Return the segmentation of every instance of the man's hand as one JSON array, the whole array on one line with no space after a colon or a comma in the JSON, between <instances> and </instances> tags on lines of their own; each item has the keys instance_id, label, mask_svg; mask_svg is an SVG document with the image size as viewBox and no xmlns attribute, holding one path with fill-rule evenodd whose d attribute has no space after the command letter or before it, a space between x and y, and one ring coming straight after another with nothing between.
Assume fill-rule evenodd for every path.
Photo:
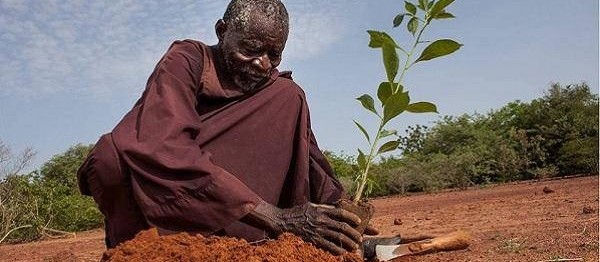
<instances>
[{"instance_id":1,"label":"man's hand","mask_svg":"<svg viewBox=\"0 0 600 262\"><path fill-rule=\"evenodd\" d=\"M358 249L362 242L362 236L353 227L360 223L360 218L351 212L328 205L319 205L310 203L286 209L280 209L264 202L256 207L243 221L256 225L257 223L265 227L274 234L279 234L283 232L291 232L316 245L336 255L340 255L346 252L352 252Z\"/></svg>"},{"instance_id":2,"label":"man's hand","mask_svg":"<svg viewBox=\"0 0 600 262\"><path fill-rule=\"evenodd\" d=\"M378 235L380 234L379 229L375 228L373 225L369 224L368 224L365 229L364 234L366 235L373 236Z\"/></svg>"},{"instance_id":3,"label":"man's hand","mask_svg":"<svg viewBox=\"0 0 600 262\"><path fill-rule=\"evenodd\" d=\"M313 243L337 255L343 254L347 251L351 252L359 248L359 244L362 243L362 238L360 233L356 231L353 227L360 223L360 218L351 212L328 205L319 205L311 203L306 204L287 209L280 210L279 217L279 225L281 231L290 232L302 236L305 240Z\"/></svg>"}]
</instances>

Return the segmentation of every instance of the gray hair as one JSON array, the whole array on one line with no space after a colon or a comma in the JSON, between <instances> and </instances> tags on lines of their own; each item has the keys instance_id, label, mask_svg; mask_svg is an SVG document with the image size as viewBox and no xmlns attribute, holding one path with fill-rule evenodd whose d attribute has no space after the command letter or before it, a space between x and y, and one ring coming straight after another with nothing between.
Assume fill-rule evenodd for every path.
<instances>
[{"instance_id":1,"label":"gray hair","mask_svg":"<svg viewBox=\"0 0 600 262\"><path fill-rule=\"evenodd\" d=\"M286 8L280 0L232 0L227 7L223 17L225 23L238 28L247 28L251 14L258 14L272 22L276 22L288 29L289 27L289 17Z\"/></svg>"}]
</instances>

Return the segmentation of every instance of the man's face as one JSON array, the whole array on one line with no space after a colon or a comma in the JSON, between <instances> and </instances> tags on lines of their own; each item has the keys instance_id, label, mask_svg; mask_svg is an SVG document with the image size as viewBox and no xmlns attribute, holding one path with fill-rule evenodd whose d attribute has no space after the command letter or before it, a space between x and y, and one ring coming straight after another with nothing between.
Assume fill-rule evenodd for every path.
<instances>
[{"instance_id":1,"label":"man's face","mask_svg":"<svg viewBox=\"0 0 600 262\"><path fill-rule=\"evenodd\" d=\"M253 15L247 24L244 28L226 25L222 32L219 32L219 24L217 24L217 34L219 38L220 47L230 79L239 87L245 91L250 91L257 87L260 83L271 75L272 70L276 68L281 62L281 57L287 38L287 27L264 19L260 19L260 15Z\"/></svg>"}]
</instances>

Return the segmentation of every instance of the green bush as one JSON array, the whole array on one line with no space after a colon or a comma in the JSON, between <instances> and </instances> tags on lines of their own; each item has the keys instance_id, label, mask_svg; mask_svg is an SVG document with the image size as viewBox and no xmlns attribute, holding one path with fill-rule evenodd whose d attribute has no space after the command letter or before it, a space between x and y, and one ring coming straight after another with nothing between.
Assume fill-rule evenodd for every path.
<instances>
[{"instance_id":1,"label":"green bush","mask_svg":"<svg viewBox=\"0 0 600 262\"><path fill-rule=\"evenodd\" d=\"M79 194L76 182L76 170L81 164L92 146L75 145L62 154L57 155L43 165L40 171L36 171L29 174L11 175L0 181L0 239L11 230L23 226L28 226L11 232L5 240L15 242L34 240L45 235L53 236L59 231L73 232L92 229L102 226L102 216L91 198Z\"/></svg>"},{"instance_id":2,"label":"green bush","mask_svg":"<svg viewBox=\"0 0 600 262\"><path fill-rule=\"evenodd\" d=\"M557 160L557 165L560 170L567 170L572 173L598 173L599 158L598 151L598 144L599 142L598 137L584 137L565 141L561 146Z\"/></svg>"},{"instance_id":3,"label":"green bush","mask_svg":"<svg viewBox=\"0 0 600 262\"><path fill-rule=\"evenodd\" d=\"M431 127L417 126L408 128L405 135L399 139L402 155L384 158L372 165L368 195L373 196L392 194L402 194L415 191L433 191L450 187L463 188L473 185L586 173L598 174L598 95L592 93L586 84L562 86L554 83L544 96L527 103L516 101L486 115L478 114L443 117ZM343 177L347 177L357 171L353 156L338 156L332 155L335 171ZM353 188L347 188L352 193Z\"/></svg>"},{"instance_id":4,"label":"green bush","mask_svg":"<svg viewBox=\"0 0 600 262\"><path fill-rule=\"evenodd\" d=\"M358 167L354 158L356 157L342 153L337 154L331 151L326 151L323 152L335 173L339 178L348 178L352 179L358 172Z\"/></svg>"},{"instance_id":5,"label":"green bush","mask_svg":"<svg viewBox=\"0 0 600 262\"><path fill-rule=\"evenodd\" d=\"M532 168L543 168L547 166L554 166L558 168L558 175L569 175L579 173L597 173L598 168L593 159L598 159L598 145L597 141L598 135L598 95L593 93L586 83L563 86L559 84L552 84L543 97L534 100L529 103L513 103L501 109L498 113L490 115L490 122L497 122L498 129L505 130L512 128L523 130L528 138L538 140L543 157L536 159L532 159L535 163Z\"/></svg>"},{"instance_id":6,"label":"green bush","mask_svg":"<svg viewBox=\"0 0 600 262\"><path fill-rule=\"evenodd\" d=\"M356 161L356 157L342 153L337 154L330 151L324 151L324 154L327 158L339 180L342 184L349 197L351 195L356 191L356 185L354 179L359 171ZM400 164L400 160L395 157L392 156L388 157L383 157L376 163L371 166L371 175L367 182L367 187L365 191L365 196L382 196L390 194L389 189L386 184L391 170L395 168Z\"/></svg>"},{"instance_id":7,"label":"green bush","mask_svg":"<svg viewBox=\"0 0 600 262\"><path fill-rule=\"evenodd\" d=\"M30 176L26 175L10 175L0 182L0 240L6 236L8 240L18 240L25 241L37 238L39 234L36 232L36 228L43 224L38 214L39 207L40 203L35 196L37 189L30 184ZM25 227L18 230L13 230L21 227ZM11 231L12 233L8 235Z\"/></svg>"}]
</instances>

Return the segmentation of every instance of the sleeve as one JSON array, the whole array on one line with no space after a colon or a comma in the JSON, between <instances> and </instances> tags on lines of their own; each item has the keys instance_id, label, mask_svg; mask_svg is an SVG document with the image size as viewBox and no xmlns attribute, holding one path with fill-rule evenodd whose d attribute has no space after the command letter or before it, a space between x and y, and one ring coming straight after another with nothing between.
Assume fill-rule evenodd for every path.
<instances>
[{"instance_id":1,"label":"sleeve","mask_svg":"<svg viewBox=\"0 0 600 262\"><path fill-rule=\"evenodd\" d=\"M327 159L319 148L315 137L311 129L309 128L310 143L309 148L309 171L311 194L311 202L320 203L331 204L342 198L347 198L342 185L337 178Z\"/></svg>"},{"instance_id":2,"label":"sleeve","mask_svg":"<svg viewBox=\"0 0 600 262\"><path fill-rule=\"evenodd\" d=\"M203 63L201 46L185 41L178 41L173 44L155 68L147 83L146 90L134 107L113 130L114 141L120 155L131 170L131 183L135 199L149 224L169 231L191 231L210 234L238 220L258 205L259 197L243 183L226 170L212 162L210 153L202 150L194 140L200 131L199 127L200 119L195 109L197 101L196 96L199 91L200 81Z\"/></svg>"}]
</instances>

